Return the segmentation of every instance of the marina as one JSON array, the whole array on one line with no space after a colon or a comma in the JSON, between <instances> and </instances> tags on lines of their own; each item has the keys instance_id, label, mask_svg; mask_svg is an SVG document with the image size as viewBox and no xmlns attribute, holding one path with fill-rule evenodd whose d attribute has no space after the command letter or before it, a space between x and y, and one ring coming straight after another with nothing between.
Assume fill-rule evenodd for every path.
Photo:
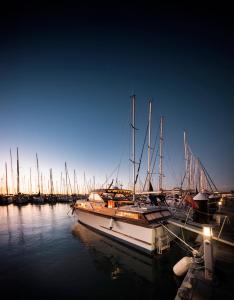
<instances>
[{"instance_id":1,"label":"marina","mask_svg":"<svg viewBox=\"0 0 234 300\"><path fill-rule=\"evenodd\" d=\"M38 248L43 249L44 239L46 246L45 253L50 252L51 259L48 263L52 273L61 266L54 263L54 239L66 230L67 236L57 240L63 252L72 237L78 238L80 244L76 251L85 251L78 248L85 243L88 257L92 260L93 251L99 255L94 258L95 277L99 277L99 270L106 267L104 262L110 258L108 288L101 289L106 279L102 279L100 284L92 292L106 298L109 288L111 293L116 293L112 281L118 281L118 292L126 273L129 280L143 280L140 294L149 293L148 299L157 295L155 287L161 284L160 276L166 271L170 282L164 279L163 283L172 287L168 294L166 286L161 294L164 299L188 300L199 299L218 299L217 295L229 299L232 293L231 285L224 289L222 278L217 275L225 262L219 260L224 253L230 264L234 266L234 258L232 252L234 245L233 218L232 213L234 197L233 193L223 193L219 191L205 168L192 152L184 132L185 172L180 189L164 190L163 171L163 119L160 118L158 189L153 189L154 172L151 163L154 150L151 146L151 122L152 104L149 100L149 116L145 139L148 135L147 168L145 183L142 191L137 186L143 151L138 164L136 160L136 141L135 108L136 98L135 94L131 98L132 104L132 183L132 189L123 189L106 181L106 187L91 189L88 194L77 193L76 173L74 169L74 184L72 189L67 163L65 161L65 177L61 172L60 189L55 189L52 169L49 170L47 193L44 193L43 177L40 173L38 155L36 154L36 174L34 187L37 192L22 194L19 153L17 146L16 169L16 193L10 195L9 190L14 191L14 187L9 188L7 163L5 163L5 193L0 194L1 222L0 243L4 245L1 257L3 261L3 270L0 276L7 289L11 281L15 283L17 271L13 276L9 262L8 251L12 258L14 269L17 259L12 253L16 248L21 254L23 250L23 264L34 266L34 258L41 254L29 247L32 255L31 262L27 255L28 240L36 238L35 246L39 242ZM45 265L35 276L39 276L40 288L36 297L41 298L44 293L49 299L54 292L57 298L64 299L66 293L77 293L76 284L70 285L76 276L66 271L73 259L69 256L69 261L64 268L68 281L62 276L58 278L54 277L55 283L49 286L44 280L50 269L43 260L49 259L46 255L39 258ZM30 280L28 293L24 295L25 285L21 283L20 294L26 299L31 297L35 287ZM93 299L92 293L86 296L83 290L86 286L81 278L82 286L79 291L81 298ZM129 292L124 284L121 298L126 299L136 292ZM27 277L32 270L24 273L25 268L21 267L17 276ZM10 149L12 184L14 180L11 149ZM32 180L30 167L29 190L32 192ZM63 277L60 289L55 288ZM161 262L166 259L168 263L162 267ZM14 244L19 237L19 246ZM18 236L15 241L15 230ZM1 188L3 192L3 179ZM49 236L47 241L47 231ZM224 272L227 277L228 272Z\"/></svg>"},{"instance_id":2,"label":"marina","mask_svg":"<svg viewBox=\"0 0 234 300\"><path fill-rule=\"evenodd\" d=\"M226 300L233 299L234 243L234 180L233 165L234 141L232 134L234 129L233 106L234 87L233 82L233 18L231 5L215 3L140 2L130 1L105 3L85 1L36 1L4 1L0 14L0 248L0 278L2 298L25 300L107 299L130 300Z\"/></svg>"}]
</instances>

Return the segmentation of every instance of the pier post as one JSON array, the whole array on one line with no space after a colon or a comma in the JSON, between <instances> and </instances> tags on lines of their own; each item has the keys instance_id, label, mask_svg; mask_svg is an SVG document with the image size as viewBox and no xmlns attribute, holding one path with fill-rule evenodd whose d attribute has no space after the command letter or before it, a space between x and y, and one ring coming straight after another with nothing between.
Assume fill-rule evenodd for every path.
<instances>
[{"instance_id":1,"label":"pier post","mask_svg":"<svg viewBox=\"0 0 234 300\"><path fill-rule=\"evenodd\" d=\"M204 256L205 274L205 279L211 281L213 278L213 271L214 267L213 254L212 235L212 228L208 226L204 226L206 227L203 227L203 238L204 252Z\"/></svg>"}]
</instances>

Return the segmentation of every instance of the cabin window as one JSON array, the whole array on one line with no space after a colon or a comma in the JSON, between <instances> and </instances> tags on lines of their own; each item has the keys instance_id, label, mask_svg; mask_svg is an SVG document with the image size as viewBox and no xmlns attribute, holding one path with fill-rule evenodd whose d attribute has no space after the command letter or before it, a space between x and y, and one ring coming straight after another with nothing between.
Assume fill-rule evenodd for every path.
<instances>
[{"instance_id":1,"label":"cabin window","mask_svg":"<svg viewBox=\"0 0 234 300\"><path fill-rule=\"evenodd\" d=\"M139 215L136 213L121 211L117 211L116 214L118 216L130 218L135 219L139 219Z\"/></svg>"},{"instance_id":2,"label":"cabin window","mask_svg":"<svg viewBox=\"0 0 234 300\"><path fill-rule=\"evenodd\" d=\"M162 218L162 216L160 212L155 212L151 213L145 214L145 216L148 221L152 221L157 219Z\"/></svg>"},{"instance_id":3,"label":"cabin window","mask_svg":"<svg viewBox=\"0 0 234 300\"><path fill-rule=\"evenodd\" d=\"M168 211L162 211L161 214L165 217L170 216L172 214Z\"/></svg>"}]
</instances>

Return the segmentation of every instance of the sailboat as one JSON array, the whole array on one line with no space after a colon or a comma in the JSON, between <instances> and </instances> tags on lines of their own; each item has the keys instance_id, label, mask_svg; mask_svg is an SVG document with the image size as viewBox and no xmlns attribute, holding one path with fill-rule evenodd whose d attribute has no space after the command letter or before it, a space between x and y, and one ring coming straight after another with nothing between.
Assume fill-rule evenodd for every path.
<instances>
[{"instance_id":1,"label":"sailboat","mask_svg":"<svg viewBox=\"0 0 234 300\"><path fill-rule=\"evenodd\" d=\"M13 199L12 201L12 196L9 195L8 182L8 178L7 163L5 163L5 179L6 187L6 191L5 195L0 195L0 205L7 205L11 203L12 203Z\"/></svg>"},{"instance_id":2,"label":"sailboat","mask_svg":"<svg viewBox=\"0 0 234 300\"><path fill-rule=\"evenodd\" d=\"M41 194L40 183L40 176L39 167L38 156L36 152L36 158L37 174L37 180L38 190L38 194L32 197L32 203L37 204L44 204L44 199Z\"/></svg>"},{"instance_id":3,"label":"sailboat","mask_svg":"<svg viewBox=\"0 0 234 300\"><path fill-rule=\"evenodd\" d=\"M13 203L17 205L23 205L28 203L29 201L29 197L20 193L20 182L19 165L19 159L18 146L17 148L17 194L14 196Z\"/></svg>"},{"instance_id":4,"label":"sailboat","mask_svg":"<svg viewBox=\"0 0 234 300\"><path fill-rule=\"evenodd\" d=\"M162 223L165 223L171 216L171 214L167 207L164 207L152 205L142 206L136 201L135 180L135 129L135 94L132 97L132 134L133 150L132 154L133 172L133 191L115 188L93 190L89 195L87 199L81 200L77 200L73 208L78 217L79 222L116 240L147 254L162 253L162 250L169 248L170 244L169 237Z\"/></svg>"}]
</instances>

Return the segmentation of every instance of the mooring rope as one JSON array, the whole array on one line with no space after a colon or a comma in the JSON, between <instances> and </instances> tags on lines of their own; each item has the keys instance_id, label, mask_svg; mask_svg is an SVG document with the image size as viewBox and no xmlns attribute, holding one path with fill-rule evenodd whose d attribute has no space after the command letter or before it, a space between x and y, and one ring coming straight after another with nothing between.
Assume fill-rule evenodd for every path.
<instances>
[{"instance_id":1,"label":"mooring rope","mask_svg":"<svg viewBox=\"0 0 234 300\"><path fill-rule=\"evenodd\" d=\"M178 239L184 244L188 247L194 256L198 255L199 253L197 250L192 247L182 239L179 237L173 232L164 225L161 223L161 224L167 231Z\"/></svg>"}]
</instances>

